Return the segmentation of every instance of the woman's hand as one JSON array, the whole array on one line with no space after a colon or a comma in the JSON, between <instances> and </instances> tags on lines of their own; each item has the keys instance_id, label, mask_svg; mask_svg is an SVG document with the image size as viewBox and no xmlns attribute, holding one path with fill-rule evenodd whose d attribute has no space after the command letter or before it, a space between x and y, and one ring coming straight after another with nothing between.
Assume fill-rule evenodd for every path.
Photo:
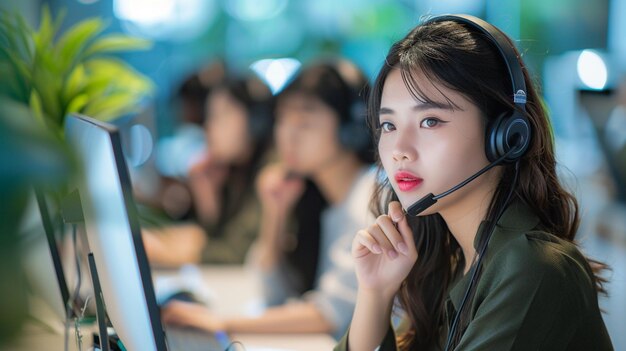
<instances>
[{"instance_id":1,"label":"woman's hand","mask_svg":"<svg viewBox=\"0 0 626 351\"><path fill-rule=\"evenodd\" d=\"M388 214L379 216L374 224L366 229L358 231L353 241L352 248L352 255L355 261L357 276L360 290L382 294L387 297L393 296L398 290L402 282L407 276L418 258L412 232L407 222L405 215L399 202L395 201L389 204Z\"/></svg>"},{"instance_id":2,"label":"woman's hand","mask_svg":"<svg viewBox=\"0 0 626 351\"><path fill-rule=\"evenodd\" d=\"M258 194L262 205L262 218L260 227L259 238L253 256L257 266L263 270L270 270L274 268L279 261L284 249L288 242L288 238L286 234L286 224L289 212L295 205L297 200L301 197L304 190L304 181L298 177L289 176L288 172L279 164L273 164L267 166L261 170L258 176L256 185Z\"/></svg>"},{"instance_id":3,"label":"woman's hand","mask_svg":"<svg viewBox=\"0 0 626 351\"><path fill-rule=\"evenodd\" d=\"M206 307L199 304L179 301L172 301L163 307L161 311L161 317L164 324L174 325L184 327L191 327L205 330L210 332L227 331L226 323L209 311Z\"/></svg>"},{"instance_id":4,"label":"woman's hand","mask_svg":"<svg viewBox=\"0 0 626 351\"><path fill-rule=\"evenodd\" d=\"M296 202L301 196L304 190L304 181L299 177L289 175L288 171L280 164L273 164L265 167L259 173L256 184L257 192L263 207L264 213L286 216L289 211L294 207Z\"/></svg>"}]
</instances>

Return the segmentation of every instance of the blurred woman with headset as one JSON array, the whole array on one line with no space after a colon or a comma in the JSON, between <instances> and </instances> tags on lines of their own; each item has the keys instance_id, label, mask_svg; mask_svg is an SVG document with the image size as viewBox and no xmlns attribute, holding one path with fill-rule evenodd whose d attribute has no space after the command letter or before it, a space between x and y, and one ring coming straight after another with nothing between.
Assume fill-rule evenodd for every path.
<instances>
[{"instance_id":1,"label":"blurred woman with headset","mask_svg":"<svg viewBox=\"0 0 626 351\"><path fill-rule=\"evenodd\" d=\"M267 166L258 176L257 189L262 205L263 218L258 242L250 256L250 262L261 272L266 299L272 307L259 317L220 319L201 306L175 301L164 308L163 316L166 323L180 324L211 330L224 330L230 332L328 332L341 336L348 326L356 295L356 279L350 253L351 241L355 231L374 219L368 206L375 183L375 174L371 167L373 146L365 122L364 95L367 91L367 80L353 64L344 60L335 60L310 65L299 72L277 98L275 140L280 163ZM323 197L328 207L316 195L317 191ZM310 230L311 225L319 227L317 232Z\"/></svg>"},{"instance_id":2,"label":"blurred woman with headset","mask_svg":"<svg viewBox=\"0 0 626 351\"><path fill-rule=\"evenodd\" d=\"M256 239L261 218L261 206L254 188L254 181L266 158L266 153L270 145L273 125L273 98L268 86L255 76L251 74L242 78L230 77L213 87L207 97L205 125L207 152L189 171L189 182L196 212L197 224L172 226L144 231L144 240L148 256L152 263L171 266L197 262L234 264L243 262L251 245Z\"/></svg>"},{"instance_id":3,"label":"blurred woman with headset","mask_svg":"<svg viewBox=\"0 0 626 351\"><path fill-rule=\"evenodd\" d=\"M577 201L559 182L556 171L553 140L547 114L512 41L498 29L479 19L467 16L440 16L419 25L391 47L370 95L369 108L371 125L375 125L379 159L388 181L381 185L373 203L380 206L378 219L355 235L352 250L359 284L357 302L349 331L336 350L611 350L612 346L599 309L597 292L603 292L602 279L596 274L604 266L584 257L573 242L579 222ZM394 332L390 320L396 297L403 320Z\"/></svg>"}]
</instances>

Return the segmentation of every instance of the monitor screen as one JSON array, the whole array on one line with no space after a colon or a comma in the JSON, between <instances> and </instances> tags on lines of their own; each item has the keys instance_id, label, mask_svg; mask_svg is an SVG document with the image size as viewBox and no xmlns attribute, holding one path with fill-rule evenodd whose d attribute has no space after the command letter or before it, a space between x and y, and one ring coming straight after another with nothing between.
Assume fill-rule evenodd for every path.
<instances>
[{"instance_id":1,"label":"monitor screen","mask_svg":"<svg viewBox=\"0 0 626 351\"><path fill-rule=\"evenodd\" d=\"M74 115L67 118L65 129L67 141L76 152L83 171L73 184L78 190L84 218L86 234L90 250L93 254L107 314L118 336L128 350L166 350L163 330L152 284L151 275L140 232L136 208L132 198L131 184L127 167L122 152L122 148L118 131L114 126L87 117Z\"/></svg>"}]
</instances>

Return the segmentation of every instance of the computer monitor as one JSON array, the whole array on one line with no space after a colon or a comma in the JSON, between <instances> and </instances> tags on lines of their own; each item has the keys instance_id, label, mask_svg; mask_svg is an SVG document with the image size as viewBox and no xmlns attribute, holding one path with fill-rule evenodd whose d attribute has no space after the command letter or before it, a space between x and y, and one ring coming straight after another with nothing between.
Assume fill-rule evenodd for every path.
<instances>
[{"instance_id":1,"label":"computer monitor","mask_svg":"<svg viewBox=\"0 0 626 351\"><path fill-rule=\"evenodd\" d=\"M66 139L75 151L82 166L82 173L74 183L78 190L83 213L88 244L93 255L107 314L115 331L127 350L149 350L166 351L165 338L153 287L150 269L142 241L137 212L132 196L131 184L127 167L123 156L119 134L115 126L83 116L72 115L67 118L65 127Z\"/></svg>"}]
</instances>

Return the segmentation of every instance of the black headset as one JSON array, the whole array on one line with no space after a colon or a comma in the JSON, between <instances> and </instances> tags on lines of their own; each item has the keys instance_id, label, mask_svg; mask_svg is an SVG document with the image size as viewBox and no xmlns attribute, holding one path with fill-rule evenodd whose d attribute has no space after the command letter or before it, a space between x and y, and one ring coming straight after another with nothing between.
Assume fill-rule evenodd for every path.
<instances>
[{"instance_id":1,"label":"black headset","mask_svg":"<svg viewBox=\"0 0 626 351\"><path fill-rule=\"evenodd\" d=\"M527 91L522 66L514 49L503 33L494 26L479 18L468 15L441 15L426 21L424 25L440 22L450 21L466 25L484 35L497 49L501 56L509 74L512 85L512 96L515 108L498 116L488 124L486 131L485 150L488 160L492 162L507 154L513 148L517 148L504 158L504 162L512 163L521 158L530 145L531 129L530 124L525 114L525 109Z\"/></svg>"},{"instance_id":2,"label":"black headset","mask_svg":"<svg viewBox=\"0 0 626 351\"><path fill-rule=\"evenodd\" d=\"M488 124L485 135L485 150L487 157L491 164L475 175L481 174L483 170L499 163L515 163L515 176L513 183L517 183L519 164L519 160L529 147L531 135L531 127L526 115L526 88L522 65L513 47L509 42L504 34L494 26L479 18L467 15L441 15L426 21L423 25L446 21L451 21L465 25L482 33L498 50L508 70L512 86L512 96L515 107L511 110L501 114ZM444 350L448 351L452 343L452 338L459 325L460 315L468 300L472 286L476 285L479 278L478 273L487 249L489 241L497 223L502 215L513 193L513 186L507 196L502 208L498 212L494 221L490 223L487 232L487 238L479 250L479 257L473 270L470 281L450 328ZM453 189L457 189L470 180L467 180Z\"/></svg>"}]
</instances>

